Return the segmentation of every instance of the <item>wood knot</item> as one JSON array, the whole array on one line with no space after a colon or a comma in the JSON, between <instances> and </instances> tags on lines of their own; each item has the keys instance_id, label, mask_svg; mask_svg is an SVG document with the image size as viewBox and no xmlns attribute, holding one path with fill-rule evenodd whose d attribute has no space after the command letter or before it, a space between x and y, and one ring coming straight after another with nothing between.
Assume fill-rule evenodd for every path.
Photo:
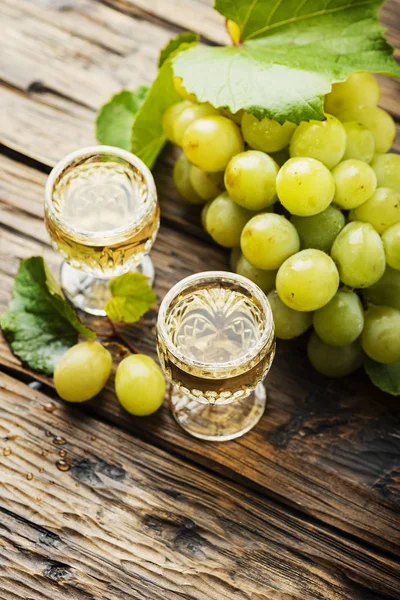
<instances>
[{"instance_id":1,"label":"wood knot","mask_svg":"<svg viewBox=\"0 0 400 600\"><path fill-rule=\"evenodd\" d=\"M71 570L70 566L60 562L53 561L47 565L42 574L47 578L53 580L51 581L59 582L60 580L64 580L68 578L70 574Z\"/></svg>"}]
</instances>

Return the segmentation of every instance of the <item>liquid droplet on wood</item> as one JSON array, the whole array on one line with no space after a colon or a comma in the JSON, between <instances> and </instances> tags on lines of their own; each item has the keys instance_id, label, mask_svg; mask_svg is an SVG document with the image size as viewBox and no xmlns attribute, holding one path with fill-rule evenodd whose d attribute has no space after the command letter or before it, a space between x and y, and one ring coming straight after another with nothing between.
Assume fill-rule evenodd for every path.
<instances>
[{"instance_id":1,"label":"liquid droplet on wood","mask_svg":"<svg viewBox=\"0 0 400 600\"><path fill-rule=\"evenodd\" d=\"M28 480L32 480L33 478L33 474L31 473L27 473L26 475L26 479Z\"/></svg>"},{"instance_id":2,"label":"liquid droplet on wood","mask_svg":"<svg viewBox=\"0 0 400 600\"><path fill-rule=\"evenodd\" d=\"M44 471L43 467L42 469L41 467L39 470L40 473L43 473Z\"/></svg>"},{"instance_id":3,"label":"liquid droplet on wood","mask_svg":"<svg viewBox=\"0 0 400 600\"><path fill-rule=\"evenodd\" d=\"M60 450L59 452L59 456L62 458L64 458L66 455L66 451L64 450Z\"/></svg>"},{"instance_id":4,"label":"liquid droplet on wood","mask_svg":"<svg viewBox=\"0 0 400 600\"><path fill-rule=\"evenodd\" d=\"M46 456L48 455L48 451L44 450L41 451L41 456L45 457Z\"/></svg>"},{"instance_id":5,"label":"liquid droplet on wood","mask_svg":"<svg viewBox=\"0 0 400 600\"><path fill-rule=\"evenodd\" d=\"M58 469L59 470L64 472L70 470L71 466L69 463L62 459L61 459L56 462L56 466Z\"/></svg>"},{"instance_id":6,"label":"liquid droplet on wood","mask_svg":"<svg viewBox=\"0 0 400 600\"><path fill-rule=\"evenodd\" d=\"M6 446L8 447L3 448L3 454L4 456L8 456L11 455L12 451L10 447Z\"/></svg>"},{"instance_id":7,"label":"liquid droplet on wood","mask_svg":"<svg viewBox=\"0 0 400 600\"><path fill-rule=\"evenodd\" d=\"M60 436L57 436L53 438L53 443L56 445L63 445L67 443L65 438L64 438Z\"/></svg>"},{"instance_id":8,"label":"liquid droplet on wood","mask_svg":"<svg viewBox=\"0 0 400 600\"><path fill-rule=\"evenodd\" d=\"M52 435L51 431L47 430L45 432L45 436L47 437L51 437Z\"/></svg>"},{"instance_id":9,"label":"liquid droplet on wood","mask_svg":"<svg viewBox=\"0 0 400 600\"><path fill-rule=\"evenodd\" d=\"M45 411L48 412L52 413L56 409L56 405L52 402L49 402L42 405L42 406Z\"/></svg>"},{"instance_id":10,"label":"liquid droplet on wood","mask_svg":"<svg viewBox=\"0 0 400 600\"><path fill-rule=\"evenodd\" d=\"M18 436L17 434L13 434L11 435L6 436L6 440L11 441L17 440Z\"/></svg>"}]
</instances>

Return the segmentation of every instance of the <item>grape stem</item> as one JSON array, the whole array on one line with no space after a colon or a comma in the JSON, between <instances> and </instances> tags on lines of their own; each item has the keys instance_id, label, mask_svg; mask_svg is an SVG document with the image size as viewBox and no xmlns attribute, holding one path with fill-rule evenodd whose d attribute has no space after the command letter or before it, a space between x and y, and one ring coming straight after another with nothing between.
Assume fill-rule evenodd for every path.
<instances>
[{"instance_id":1,"label":"grape stem","mask_svg":"<svg viewBox=\"0 0 400 600\"><path fill-rule=\"evenodd\" d=\"M111 332L98 332L99 337L102 337L111 339L115 339L116 341L120 340L132 353L137 354L141 354L141 353L124 334L119 331L113 321L107 317L108 322L111 328Z\"/></svg>"}]
</instances>

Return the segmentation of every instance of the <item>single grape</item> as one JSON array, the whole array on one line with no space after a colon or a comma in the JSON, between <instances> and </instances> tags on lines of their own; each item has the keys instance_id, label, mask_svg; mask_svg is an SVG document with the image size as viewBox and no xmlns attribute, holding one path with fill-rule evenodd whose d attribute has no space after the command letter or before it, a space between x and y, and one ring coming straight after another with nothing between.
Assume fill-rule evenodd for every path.
<instances>
[{"instance_id":1,"label":"single grape","mask_svg":"<svg viewBox=\"0 0 400 600\"><path fill-rule=\"evenodd\" d=\"M276 199L276 178L278 171L278 165L267 154L257 151L248 151L236 155L230 161L225 171L225 185L231 197L236 203L245 208L256 211L264 208L273 204Z\"/></svg>"},{"instance_id":2,"label":"single grape","mask_svg":"<svg viewBox=\"0 0 400 600\"><path fill-rule=\"evenodd\" d=\"M342 346L350 344L356 340L360 335L362 331L364 323L364 316L362 304L357 294L349 289L343 288L338 290L336 294L329 303L320 309L314 312L313 319L314 328L319 337L326 343L332 346Z\"/></svg>"},{"instance_id":3,"label":"single grape","mask_svg":"<svg viewBox=\"0 0 400 600\"><path fill-rule=\"evenodd\" d=\"M226 22L226 27L234 45L238 45L240 42L241 31L239 25L233 21L229 19Z\"/></svg>"},{"instance_id":4,"label":"single grape","mask_svg":"<svg viewBox=\"0 0 400 600\"><path fill-rule=\"evenodd\" d=\"M346 81L333 84L331 92L325 98L325 111L331 114L336 114L348 108L356 108L360 105L375 106L379 103L380 95L380 89L377 81L369 72L356 72L350 74Z\"/></svg>"},{"instance_id":5,"label":"single grape","mask_svg":"<svg viewBox=\"0 0 400 600\"><path fill-rule=\"evenodd\" d=\"M291 157L309 157L317 160L323 163L328 169L332 169L342 158L344 154L346 146L346 133L342 123L332 115L327 114L325 121L319 121L313 120L306 122L301 122L294 133L290 143L290 153Z\"/></svg>"},{"instance_id":6,"label":"single grape","mask_svg":"<svg viewBox=\"0 0 400 600\"><path fill-rule=\"evenodd\" d=\"M221 193L224 189L224 172L217 172L211 173L204 171L193 165L190 166L189 175L190 182L195 192L204 200L209 200L213 199Z\"/></svg>"},{"instance_id":7,"label":"single grape","mask_svg":"<svg viewBox=\"0 0 400 600\"><path fill-rule=\"evenodd\" d=\"M306 157L304 158L292 158L285 163L279 171L276 182L276 187L278 196L283 206L292 214L300 216L311 216L319 213L326 209L331 202L335 192L335 186L332 174L322 163L312 158Z\"/></svg>"},{"instance_id":8,"label":"single grape","mask_svg":"<svg viewBox=\"0 0 400 600\"><path fill-rule=\"evenodd\" d=\"M360 206L352 211L349 219L363 222L370 223L379 234L383 234L391 225L400 222L400 193L388 188L378 188L372 196Z\"/></svg>"},{"instance_id":9,"label":"single grape","mask_svg":"<svg viewBox=\"0 0 400 600\"><path fill-rule=\"evenodd\" d=\"M162 125L164 133L168 140L173 143L177 143L174 133L174 128L176 120L178 116L183 110L191 105L191 103L187 101L183 101L172 105L167 108L164 113L162 119Z\"/></svg>"},{"instance_id":10,"label":"single grape","mask_svg":"<svg viewBox=\"0 0 400 600\"><path fill-rule=\"evenodd\" d=\"M209 206L210 206L212 201L210 200L205 203L201 211L201 222L202 226L206 231L206 217L208 210Z\"/></svg>"},{"instance_id":11,"label":"single grape","mask_svg":"<svg viewBox=\"0 0 400 600\"><path fill-rule=\"evenodd\" d=\"M191 166L185 155L182 153L175 162L173 170L173 180L176 188L180 195L192 204L199 204L204 203L204 199L199 196L195 191L190 181L189 175Z\"/></svg>"},{"instance_id":12,"label":"single grape","mask_svg":"<svg viewBox=\"0 0 400 600\"><path fill-rule=\"evenodd\" d=\"M369 199L375 191L377 183L376 176L372 168L366 163L362 161L354 159L348 159L338 164L332 171L336 187L333 202L344 209L350 209L358 207Z\"/></svg>"},{"instance_id":13,"label":"single grape","mask_svg":"<svg viewBox=\"0 0 400 600\"><path fill-rule=\"evenodd\" d=\"M165 381L161 369L154 360L147 356L139 354L135 354L127 357L120 362L116 371L115 384L116 393L119 401L125 410L131 414L137 416L147 416L153 413L159 409L163 402L165 394Z\"/></svg>"},{"instance_id":14,"label":"single grape","mask_svg":"<svg viewBox=\"0 0 400 600\"><path fill-rule=\"evenodd\" d=\"M309 312L299 312L288 307L280 298L276 290L272 290L267 296L270 304L274 320L276 337L280 339L291 339L297 337L306 331L312 325L312 314Z\"/></svg>"},{"instance_id":15,"label":"single grape","mask_svg":"<svg viewBox=\"0 0 400 600\"><path fill-rule=\"evenodd\" d=\"M400 272L388 266L387 266L383 276L373 285L361 291L364 298L369 304L384 305L400 310Z\"/></svg>"},{"instance_id":16,"label":"single grape","mask_svg":"<svg viewBox=\"0 0 400 600\"><path fill-rule=\"evenodd\" d=\"M58 362L54 372L54 382L55 388L59 396L63 399L70 402L84 402L96 396L104 387L110 374L112 365L112 358L110 352L97 342L93 341L85 341L77 344L68 349Z\"/></svg>"},{"instance_id":17,"label":"single grape","mask_svg":"<svg viewBox=\"0 0 400 600\"><path fill-rule=\"evenodd\" d=\"M244 228L242 233L240 242L242 251L247 260L255 267L266 270L276 270L290 256L298 251L300 246L299 238L295 228L285 217L270 213L265 213L252 217Z\"/></svg>"},{"instance_id":18,"label":"single grape","mask_svg":"<svg viewBox=\"0 0 400 600\"><path fill-rule=\"evenodd\" d=\"M243 254L240 254L237 261L235 270L238 274L248 278L259 286L262 291L266 294L275 286L276 271L259 269L253 266L246 258Z\"/></svg>"},{"instance_id":19,"label":"single grape","mask_svg":"<svg viewBox=\"0 0 400 600\"><path fill-rule=\"evenodd\" d=\"M302 249L309 248L313 248L329 252L336 237L343 228L345 224L345 218L342 212L337 208L333 206L328 206L325 210L313 216L307 217L291 216L291 222L296 228L299 235Z\"/></svg>"},{"instance_id":20,"label":"single grape","mask_svg":"<svg viewBox=\"0 0 400 600\"><path fill-rule=\"evenodd\" d=\"M387 264L394 269L400 270L400 222L399 222L386 229L382 236L382 239L385 251L386 259Z\"/></svg>"},{"instance_id":21,"label":"single grape","mask_svg":"<svg viewBox=\"0 0 400 600\"><path fill-rule=\"evenodd\" d=\"M315 370L328 377L334 378L346 376L354 372L363 364L364 356L361 346L358 340L348 345L339 347L331 346L322 341L314 331L310 337L307 349L308 357Z\"/></svg>"},{"instance_id":22,"label":"single grape","mask_svg":"<svg viewBox=\"0 0 400 600\"><path fill-rule=\"evenodd\" d=\"M232 113L229 109L225 108L219 108L219 111L221 115L226 117L234 121L237 125L241 126L241 121L244 111L245 110L241 109L238 111L234 113Z\"/></svg>"},{"instance_id":23,"label":"single grape","mask_svg":"<svg viewBox=\"0 0 400 600\"><path fill-rule=\"evenodd\" d=\"M193 122L187 129L183 137L183 149L189 161L197 166L201 169L209 172L224 171L232 157L243 151L244 146L239 127L230 119L217 115L200 118Z\"/></svg>"},{"instance_id":24,"label":"single grape","mask_svg":"<svg viewBox=\"0 0 400 600\"><path fill-rule=\"evenodd\" d=\"M240 246L239 246L232 248L230 253L229 262L231 271L236 272L237 264L240 256L242 255Z\"/></svg>"},{"instance_id":25,"label":"single grape","mask_svg":"<svg viewBox=\"0 0 400 600\"><path fill-rule=\"evenodd\" d=\"M356 221L346 225L339 234L333 244L331 251L331 255L336 264L339 271L341 281L346 285L353 288L363 288L372 285L382 277L385 269L385 257L383 244L379 235L370 224Z\"/></svg>"},{"instance_id":26,"label":"single grape","mask_svg":"<svg viewBox=\"0 0 400 600\"><path fill-rule=\"evenodd\" d=\"M369 357L378 362L387 364L400 361L400 311L390 307L384 306L372 306L365 312L365 323L361 338L361 344L364 351Z\"/></svg>"},{"instance_id":27,"label":"single grape","mask_svg":"<svg viewBox=\"0 0 400 600\"><path fill-rule=\"evenodd\" d=\"M259 120L252 114L245 112L242 117L241 125L243 137L250 147L267 153L280 151L288 144L296 128L296 124L286 121L282 126L279 122L267 117Z\"/></svg>"},{"instance_id":28,"label":"single grape","mask_svg":"<svg viewBox=\"0 0 400 600\"><path fill-rule=\"evenodd\" d=\"M183 81L182 78L175 76L173 79L173 81L175 89L182 98L189 101L193 103L197 103L197 99L196 95L189 93L183 85Z\"/></svg>"},{"instance_id":29,"label":"single grape","mask_svg":"<svg viewBox=\"0 0 400 600\"><path fill-rule=\"evenodd\" d=\"M189 103L176 117L172 127L172 136L175 144L182 146L184 134L189 126L196 120L206 116L219 115L218 110L213 107L208 103L198 104L193 104Z\"/></svg>"},{"instance_id":30,"label":"single grape","mask_svg":"<svg viewBox=\"0 0 400 600\"><path fill-rule=\"evenodd\" d=\"M388 151L392 145L396 135L396 127L393 118L384 110L375 106L361 106L345 110L337 116L343 122L356 120L371 131L374 137L375 143L375 152L379 153L383 153Z\"/></svg>"},{"instance_id":31,"label":"single grape","mask_svg":"<svg viewBox=\"0 0 400 600\"><path fill-rule=\"evenodd\" d=\"M389 187L400 193L400 155L392 153L385 154L376 154L372 160L371 165L374 170L377 177L377 182L379 187Z\"/></svg>"},{"instance_id":32,"label":"single grape","mask_svg":"<svg viewBox=\"0 0 400 600\"><path fill-rule=\"evenodd\" d=\"M354 120L342 123L346 132L346 148L342 160L355 159L370 163L374 155L375 149L375 140L372 132L363 125Z\"/></svg>"},{"instance_id":33,"label":"single grape","mask_svg":"<svg viewBox=\"0 0 400 600\"><path fill-rule=\"evenodd\" d=\"M227 192L225 192L213 200L208 208L205 216L206 230L209 234L219 245L230 248L239 246L243 228L251 216L250 212L234 203Z\"/></svg>"}]
</instances>

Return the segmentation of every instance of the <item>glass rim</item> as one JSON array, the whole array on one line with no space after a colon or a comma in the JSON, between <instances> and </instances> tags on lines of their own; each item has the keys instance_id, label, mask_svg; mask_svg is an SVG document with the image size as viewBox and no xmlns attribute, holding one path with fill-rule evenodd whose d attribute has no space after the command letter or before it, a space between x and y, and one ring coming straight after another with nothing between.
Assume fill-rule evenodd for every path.
<instances>
[{"instance_id":1,"label":"glass rim","mask_svg":"<svg viewBox=\"0 0 400 600\"><path fill-rule=\"evenodd\" d=\"M164 297L160 305L157 321L157 331L166 347L171 354L182 363L206 371L221 373L243 366L255 358L267 343L274 331L273 319L271 307L266 295L259 286L244 276L227 271L215 270L217 271L206 271L191 275L176 283L167 293ZM172 341L166 329L166 324L165 319L167 310L174 298L180 293L192 285L203 280L215 281L216 280L224 280L233 283L238 283L247 290L250 291L260 304L266 319L265 326L261 336L257 343L253 348L243 355L236 359L228 362L219 364L203 362L188 358L185 354L180 351Z\"/></svg>"},{"instance_id":2,"label":"glass rim","mask_svg":"<svg viewBox=\"0 0 400 600\"><path fill-rule=\"evenodd\" d=\"M157 192L153 176L150 170L141 159L134 154L126 150L117 147L106 145L95 145L82 148L71 152L58 161L51 171L47 179L45 187L45 206L52 220L56 222L63 230L70 233L76 237L95 239L100 236L103 239L119 237L129 232L136 227L151 214L154 210L157 203ZM72 162L80 158L84 159L97 154L110 154L122 159L134 167L143 175L147 190L147 195L150 201L148 207L139 220L138 219L130 221L128 225L99 232L94 232L89 230L72 227L56 212L52 199L54 186L56 182Z\"/></svg>"}]
</instances>

